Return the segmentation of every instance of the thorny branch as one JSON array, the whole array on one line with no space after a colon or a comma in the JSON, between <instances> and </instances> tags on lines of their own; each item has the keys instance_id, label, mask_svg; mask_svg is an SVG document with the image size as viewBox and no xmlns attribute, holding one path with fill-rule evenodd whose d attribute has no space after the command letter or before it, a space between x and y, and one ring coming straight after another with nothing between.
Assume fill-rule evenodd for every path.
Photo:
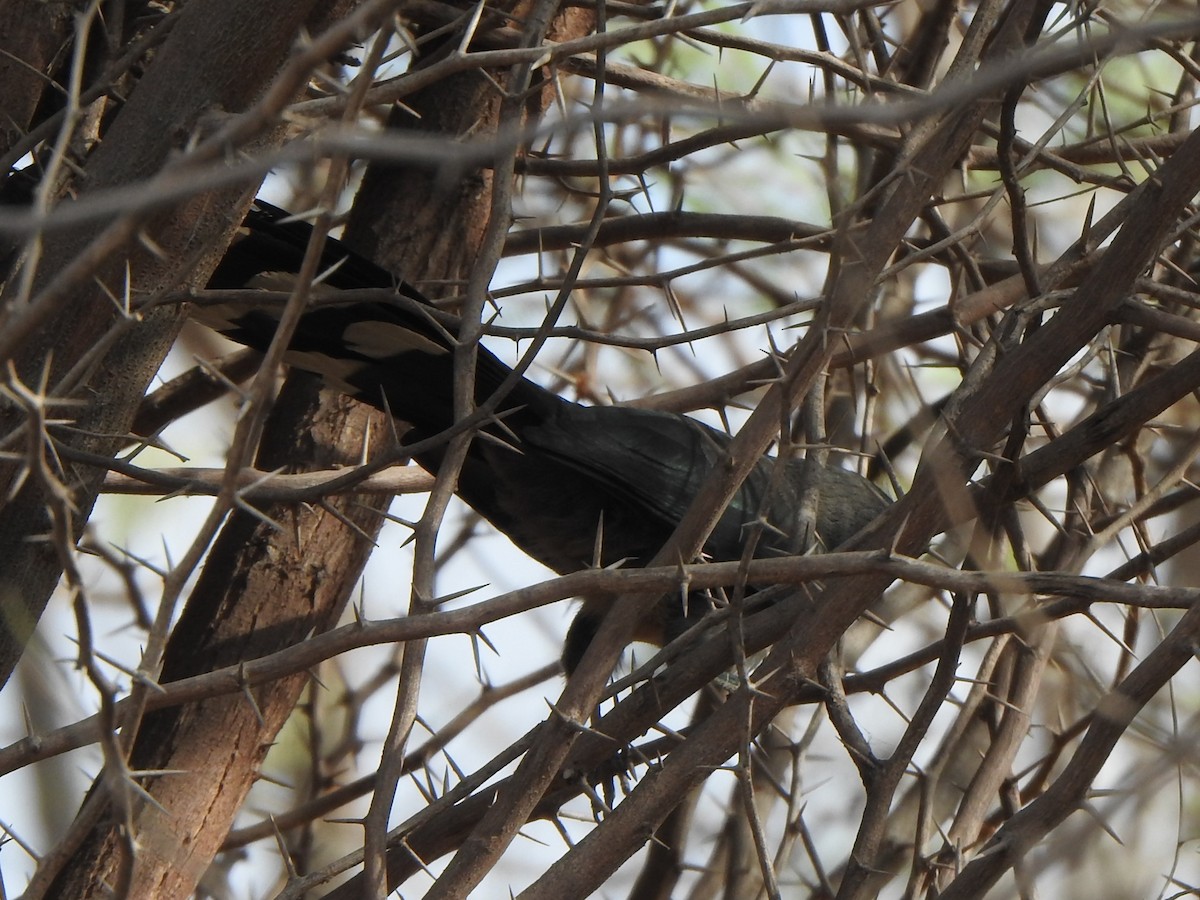
<instances>
[{"instance_id":1,"label":"thorny branch","mask_svg":"<svg viewBox=\"0 0 1200 900\"><path fill-rule=\"evenodd\" d=\"M11 23L0 10L0 80L23 71L37 85L0 98L0 500L8 572L62 572L39 630L0 582L6 629L29 641L20 675L0 695L11 724L0 749L6 796L17 783L55 826L5 805L4 884L54 892L56 874L96 851L94 833L115 816L119 865L110 875L127 894L157 853L147 823L173 783L201 776L207 761L265 782L227 809L184 816L210 849L172 867L187 871L188 891L296 896L366 866L331 895L978 896L997 884L1014 896L1079 891L1169 897L1200 884L1189 850L1199 718L1187 675L1195 675L1199 23L1185 4L1072 6L993 0L967 7L867 0L724 5L364 3L306 18L298 6L262 22L256 53L237 50L236 16L203 29L185 18L189 5L103 4L104 15L57 21L44 5ZM430 316L458 338L458 422L415 446L402 444L403 423L350 428L334 457L261 436L257 410L303 390L294 381L276 401L273 367L184 329L165 384L141 399L189 304L238 303L295 312L332 303L403 302L388 291L329 296L313 263L295 293L202 291L251 193L269 171L268 190L323 229L369 201L344 184L367 174L398 173L386 199L395 206L367 224L350 214L345 237L438 299ZM462 454L492 411L473 409L474 337L568 399L697 413L738 435L733 454L667 553L646 569L618 566L549 578L451 500L454 466L431 475L393 465L440 447ZM828 456L875 479L901 502L849 551L737 563L688 562L734 482L768 445ZM698 627L607 681L640 609L667 595L709 593L716 609ZM560 599L611 596L622 610L564 691L557 677ZM313 576L307 591L343 585L307 620L301 587L281 588L255 614L235 589L265 572ZM119 123L152 89L217 99L131 134ZM159 772L137 772L138 733L180 723ZM195 83L160 84L174 47L191 47ZM98 778L89 786L47 776L71 749ZM464 83L484 85L464 123L438 130ZM238 541L248 565L222 572L223 547ZM215 583L230 594L203 616L195 611ZM385 530L371 509L397 493ZM237 849L276 842L251 863ZM134 357L154 360L145 372L121 368Z\"/></svg>"}]
</instances>

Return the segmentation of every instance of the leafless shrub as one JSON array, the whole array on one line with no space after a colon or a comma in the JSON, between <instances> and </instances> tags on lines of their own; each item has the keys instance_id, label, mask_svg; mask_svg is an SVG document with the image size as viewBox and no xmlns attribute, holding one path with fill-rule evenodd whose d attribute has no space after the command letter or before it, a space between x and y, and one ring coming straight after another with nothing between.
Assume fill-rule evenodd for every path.
<instances>
[{"instance_id":1,"label":"leafless shrub","mask_svg":"<svg viewBox=\"0 0 1200 900\"><path fill-rule=\"evenodd\" d=\"M477 896L786 897L1186 896L1197 890L1196 520L1198 340L1194 198L1200 188L1200 138L1192 130L1200 22L1190 5L765 0L731 5L335 3L50 4L21 0L0 7L0 149L8 174L2 207L0 638L8 727L0 757L6 887L31 897L332 896ZM470 430L452 436L439 479L403 467L396 422L277 370L282 343L263 358L235 353L183 321L267 172L272 196L398 273L462 316L462 328L570 399L691 412L736 431L728 477L711 478L655 566L548 576L453 499L454 473ZM861 469L902 499L840 553L685 567L745 465L769 449L808 452ZM724 590L730 606L648 663L644 647L608 677L642 610L681 588ZM564 683L556 663L566 598L609 594L615 607L586 664ZM282 310L297 316L319 274L314 255ZM741 587L777 585L746 600Z\"/></svg>"}]
</instances>

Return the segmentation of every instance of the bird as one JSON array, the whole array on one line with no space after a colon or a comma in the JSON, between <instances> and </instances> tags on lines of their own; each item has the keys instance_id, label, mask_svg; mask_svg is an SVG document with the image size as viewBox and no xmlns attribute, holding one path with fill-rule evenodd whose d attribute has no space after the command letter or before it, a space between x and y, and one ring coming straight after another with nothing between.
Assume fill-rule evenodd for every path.
<instances>
[{"instance_id":1,"label":"bird","mask_svg":"<svg viewBox=\"0 0 1200 900\"><path fill-rule=\"evenodd\" d=\"M488 402L504 383L510 385L470 445L457 480L456 494L526 554L561 575L596 566L645 566L667 540L711 471L719 465L732 438L727 434L684 414L613 405L585 405L567 399L525 377L511 380L512 369L484 346L478 346L473 399L478 406ZM455 328L433 315L431 302L408 282L331 238L326 240L318 289L322 303L303 314L283 358L287 365L322 376L329 386L384 411L410 427L401 438L406 445L427 442L413 458L423 469L437 474L446 446L428 442L455 423L453 392ZM772 481L773 457L764 456L744 480L703 546L703 558L720 561L740 559L750 526L761 522L755 557L801 552L810 533L819 548L832 549L847 541L889 505L889 497L873 483L848 469L803 458L787 459L782 478ZM311 223L264 202L256 200L207 284L208 290L291 289L311 235ZM275 312L252 303L197 303L193 317L236 342L265 351L278 327ZM674 597L661 599L633 638L664 647L705 614L710 604L696 597L686 607ZM561 660L568 676L578 666L606 614L611 598L585 597L565 637ZM337 292L365 288L391 290L395 300L334 303ZM801 520L802 496L810 482L817 495L815 522Z\"/></svg>"}]
</instances>

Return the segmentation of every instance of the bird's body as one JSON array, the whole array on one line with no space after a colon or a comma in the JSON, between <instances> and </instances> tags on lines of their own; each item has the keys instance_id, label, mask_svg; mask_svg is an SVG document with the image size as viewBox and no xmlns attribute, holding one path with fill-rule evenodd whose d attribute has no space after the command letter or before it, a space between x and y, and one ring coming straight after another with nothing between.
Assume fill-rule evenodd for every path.
<instances>
[{"instance_id":1,"label":"bird's body","mask_svg":"<svg viewBox=\"0 0 1200 900\"><path fill-rule=\"evenodd\" d=\"M495 407L495 417L472 442L458 480L457 494L529 555L561 574L597 564L645 565L667 540L702 484L722 458L729 436L683 415L621 407L590 407L568 401L523 377L511 382ZM452 337L421 308L425 298L389 273L330 241L322 289L395 288L397 303L365 302L319 308L305 314L284 358L290 365L318 373L343 392L385 410L412 427L403 439L410 444L439 434L454 424ZM886 506L887 498L869 482L848 470L803 460L788 461L784 477L772 483L773 458L764 457L745 480L704 545L705 556L719 561L740 558L748 526L766 515L755 554L762 556L801 551L805 529L799 519L801 496L812 480L818 499L815 532L819 545L830 549L844 542ZM249 213L243 230L209 281L212 289L279 286L297 269L309 236L309 225L287 220L281 211L261 204ZM237 341L262 349L275 333L275 318L261 309L201 307L196 317ZM603 606L586 599L568 637L563 661L569 671L577 664L603 616ZM478 349L475 403L487 404L511 375L511 369L482 346ZM662 634L639 633L660 643L680 632L687 618L682 611L660 615ZM416 454L417 463L436 473L441 449Z\"/></svg>"}]
</instances>

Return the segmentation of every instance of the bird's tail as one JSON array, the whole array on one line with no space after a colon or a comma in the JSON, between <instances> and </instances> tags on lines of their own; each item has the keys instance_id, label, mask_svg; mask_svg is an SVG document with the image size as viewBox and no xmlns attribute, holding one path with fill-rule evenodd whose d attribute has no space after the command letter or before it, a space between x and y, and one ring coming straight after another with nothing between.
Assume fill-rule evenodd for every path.
<instances>
[{"instance_id":1,"label":"bird's tail","mask_svg":"<svg viewBox=\"0 0 1200 900\"><path fill-rule=\"evenodd\" d=\"M284 356L288 365L320 375L331 387L388 412L414 427L417 440L450 428L454 419L453 383L456 322L437 313L430 301L408 283L331 239L326 242L319 275L311 294L315 306L304 315ZM272 206L257 201L207 286L215 291L292 291L311 233L311 225ZM193 313L195 319L240 343L263 351L276 331L282 301L264 303L250 296L198 301ZM492 427L503 438L525 418L540 420L563 401L526 378L508 384L495 413L505 425ZM476 405L486 403L507 381L513 370L481 346L476 361ZM367 289L390 292L385 298L340 301L345 292Z\"/></svg>"}]
</instances>

